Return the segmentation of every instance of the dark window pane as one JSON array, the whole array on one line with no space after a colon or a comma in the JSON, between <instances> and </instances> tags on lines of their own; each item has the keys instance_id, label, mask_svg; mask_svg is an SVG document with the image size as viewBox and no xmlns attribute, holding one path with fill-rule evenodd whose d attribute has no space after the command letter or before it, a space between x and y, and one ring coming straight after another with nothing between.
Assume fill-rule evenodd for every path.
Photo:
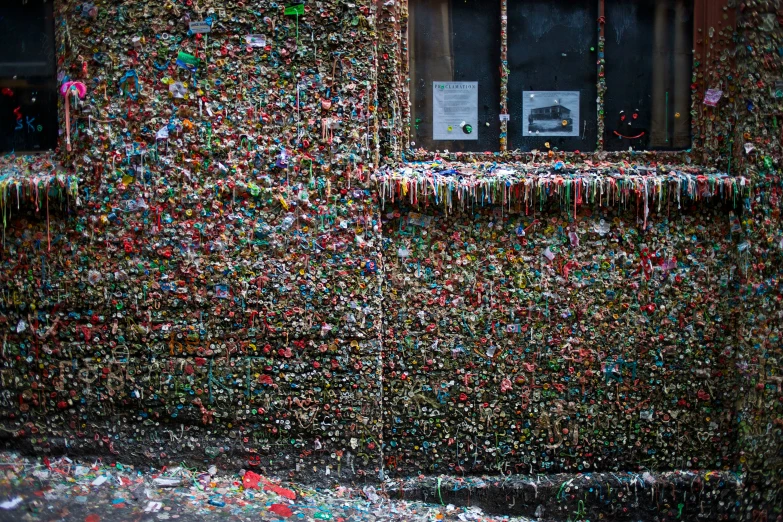
<instances>
[{"instance_id":1,"label":"dark window pane","mask_svg":"<svg viewBox=\"0 0 783 522\"><path fill-rule=\"evenodd\" d=\"M26 76L46 76L55 74L55 52L53 10L52 1L32 0L25 2L21 0L3 0L0 4L0 34L4 35L0 49L0 77Z\"/></svg>"},{"instance_id":2,"label":"dark window pane","mask_svg":"<svg viewBox=\"0 0 783 522\"><path fill-rule=\"evenodd\" d=\"M671 150L688 149L691 145L691 122L690 118L693 33L693 0L612 0L606 2L606 74L607 92L605 97L606 131L605 145L607 150L625 150L630 147L642 150Z\"/></svg>"},{"instance_id":3,"label":"dark window pane","mask_svg":"<svg viewBox=\"0 0 783 522\"><path fill-rule=\"evenodd\" d=\"M58 102L58 92L56 78L54 29L53 22L53 3L42 1L5 0L0 7L0 34L10 35L0 46L0 152L33 152L53 149L57 146L58 128L57 116Z\"/></svg>"},{"instance_id":4,"label":"dark window pane","mask_svg":"<svg viewBox=\"0 0 783 522\"><path fill-rule=\"evenodd\" d=\"M478 152L499 150L500 62L500 2L495 0L411 0L410 5L409 35L412 108L412 139L415 143L414 148L424 148L430 150L469 151ZM478 115L476 129L469 129L479 139L473 140L433 140L433 82L478 82ZM455 127L452 132L459 132L463 130Z\"/></svg>"},{"instance_id":5,"label":"dark window pane","mask_svg":"<svg viewBox=\"0 0 783 522\"><path fill-rule=\"evenodd\" d=\"M0 152L31 152L51 150L57 146L58 128L57 113L58 95L55 80L42 79L36 80L10 80L0 79Z\"/></svg>"},{"instance_id":6,"label":"dark window pane","mask_svg":"<svg viewBox=\"0 0 783 522\"><path fill-rule=\"evenodd\" d=\"M598 0L508 0L509 82L509 149L533 150L543 148L546 142L560 150L574 150L591 151L595 149L597 122L597 54L595 50L597 43ZM578 119L570 117L576 115L575 107L567 107L574 95L558 96L543 94L552 91L579 93ZM562 99L569 100L554 112L550 109L552 124L538 113L560 105ZM535 100L528 95L524 97L530 105L528 112L524 112L523 91L537 91ZM577 136L545 135L551 132L555 134L569 133ZM553 125L562 123L562 129L555 129ZM538 111L532 118L529 113L533 110ZM565 110L569 117L562 116Z\"/></svg>"}]
</instances>

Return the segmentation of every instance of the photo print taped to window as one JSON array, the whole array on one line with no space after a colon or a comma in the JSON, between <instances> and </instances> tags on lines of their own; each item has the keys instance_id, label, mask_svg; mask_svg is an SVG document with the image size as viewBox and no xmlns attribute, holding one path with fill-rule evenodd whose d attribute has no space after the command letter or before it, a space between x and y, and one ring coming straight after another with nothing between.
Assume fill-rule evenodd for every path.
<instances>
[{"instance_id":1,"label":"photo print taped to window","mask_svg":"<svg viewBox=\"0 0 783 522\"><path fill-rule=\"evenodd\" d=\"M594 0L508 0L508 55L510 72L509 87L509 150L544 150L546 144L564 151L590 151L594 149L597 135L597 32L598 2ZM553 100L559 97L544 93L578 93L578 102L574 102L574 94L569 94L569 117L549 122L562 126L563 119L571 132L543 132L547 124L542 114L534 115L535 123L530 122L531 99L530 92L539 92L541 101L548 96ZM574 116L578 116L578 122L574 121ZM536 109L544 110L543 106Z\"/></svg>"}]
</instances>

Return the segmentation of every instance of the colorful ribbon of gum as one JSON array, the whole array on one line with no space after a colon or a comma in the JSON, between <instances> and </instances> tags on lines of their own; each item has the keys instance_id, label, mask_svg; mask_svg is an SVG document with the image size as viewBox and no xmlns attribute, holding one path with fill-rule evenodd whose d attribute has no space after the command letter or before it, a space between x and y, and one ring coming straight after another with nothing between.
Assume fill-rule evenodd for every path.
<instances>
[{"instance_id":1,"label":"colorful ribbon of gum","mask_svg":"<svg viewBox=\"0 0 783 522\"><path fill-rule=\"evenodd\" d=\"M60 89L61 94L65 97L66 133L66 141L67 151L71 152L70 129L70 95L75 92L81 100L86 96L86 86L80 82L75 82L67 82L62 85Z\"/></svg>"}]
</instances>

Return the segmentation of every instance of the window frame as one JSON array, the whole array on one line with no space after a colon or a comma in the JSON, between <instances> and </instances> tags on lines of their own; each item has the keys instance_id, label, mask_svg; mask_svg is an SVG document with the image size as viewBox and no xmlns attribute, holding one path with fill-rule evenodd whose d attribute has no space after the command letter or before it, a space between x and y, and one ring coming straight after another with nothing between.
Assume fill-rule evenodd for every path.
<instances>
[{"instance_id":1,"label":"window frame","mask_svg":"<svg viewBox=\"0 0 783 522\"><path fill-rule=\"evenodd\" d=\"M413 95L411 81L408 12L411 4L417 0L403 0L399 42L403 53L399 74L406 88L402 100L402 135L406 140L400 151L400 161L429 161L439 159L459 160L463 159L492 161L503 160L535 160L536 156L540 157L540 152L508 150L508 119L501 119L497 151L448 153L419 149L410 145L414 140L411 105ZM736 28L736 11L728 7L729 0L693 0L693 63L691 69L693 78L708 78L710 71L709 65L711 50L709 28ZM592 159L597 156L609 161L627 158L628 153L607 151L605 147L606 125L604 112L606 86L604 70L606 61L612 59L605 54L606 30L606 5L613 0L594 0L598 5L598 40L595 46L600 57L597 61L597 137L594 150L585 151L558 151L558 157ZM495 0L501 3L500 98L500 115L508 115L509 86L508 47L508 0ZM634 154L641 159L650 161L663 160L673 162L685 162L691 152L698 149L700 129L698 118L691 117L691 146L685 150L635 150ZM705 92L709 87L705 81L694 81L691 85L691 112L700 110ZM699 68L703 61L706 67Z\"/></svg>"}]
</instances>

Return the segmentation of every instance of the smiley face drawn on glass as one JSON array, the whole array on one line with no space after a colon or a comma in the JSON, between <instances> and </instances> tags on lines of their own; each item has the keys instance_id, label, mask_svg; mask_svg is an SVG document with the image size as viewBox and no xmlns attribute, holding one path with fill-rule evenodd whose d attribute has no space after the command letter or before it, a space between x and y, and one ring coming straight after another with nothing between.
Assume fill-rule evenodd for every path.
<instances>
[{"instance_id":1,"label":"smiley face drawn on glass","mask_svg":"<svg viewBox=\"0 0 783 522\"><path fill-rule=\"evenodd\" d=\"M630 117L624 111L620 111L619 118L618 128L612 132L613 134L620 139L626 139L631 140L640 139L646 135L646 129L640 128L639 117L639 110L635 109Z\"/></svg>"}]
</instances>

